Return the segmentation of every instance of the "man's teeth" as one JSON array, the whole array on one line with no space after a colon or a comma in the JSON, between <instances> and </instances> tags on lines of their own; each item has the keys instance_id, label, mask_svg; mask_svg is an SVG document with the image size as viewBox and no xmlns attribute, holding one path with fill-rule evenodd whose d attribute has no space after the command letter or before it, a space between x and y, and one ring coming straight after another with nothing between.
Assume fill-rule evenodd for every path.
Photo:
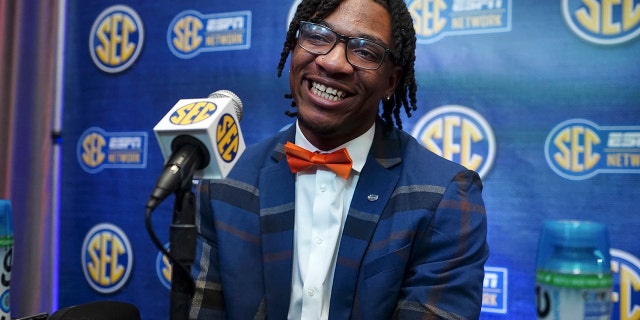
<instances>
[{"instance_id":1,"label":"man's teeth","mask_svg":"<svg viewBox=\"0 0 640 320\"><path fill-rule=\"evenodd\" d=\"M344 92L338 90L330 87L325 86L325 85L313 82L312 87L312 91L313 93L326 99L331 99L329 100L337 101L341 99L345 96Z\"/></svg>"}]
</instances>

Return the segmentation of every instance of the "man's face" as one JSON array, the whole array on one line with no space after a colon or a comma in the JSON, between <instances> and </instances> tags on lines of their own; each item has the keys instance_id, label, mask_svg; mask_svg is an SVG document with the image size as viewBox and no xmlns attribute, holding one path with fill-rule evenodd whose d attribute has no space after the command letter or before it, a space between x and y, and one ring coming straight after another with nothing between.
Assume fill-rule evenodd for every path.
<instances>
[{"instance_id":1,"label":"man's face","mask_svg":"<svg viewBox=\"0 0 640 320\"><path fill-rule=\"evenodd\" d=\"M290 68L290 85L297 107L299 126L309 141L319 148L325 150L334 148L360 135L368 130L375 120L381 99L392 94L401 74L401 69L393 64L387 56L378 70L366 70L354 67L347 60L345 52L345 43L339 41L330 52L324 55L313 54L296 45L292 53ZM371 0L346 0L330 15L320 23L329 27L336 32L347 36L369 38L388 47L392 44L390 15L383 7Z\"/></svg>"}]
</instances>

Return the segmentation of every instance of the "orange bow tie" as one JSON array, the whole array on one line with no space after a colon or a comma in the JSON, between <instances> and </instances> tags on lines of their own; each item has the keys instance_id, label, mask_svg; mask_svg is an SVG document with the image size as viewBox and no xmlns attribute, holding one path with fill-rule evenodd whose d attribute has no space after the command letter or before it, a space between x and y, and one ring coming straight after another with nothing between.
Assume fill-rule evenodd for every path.
<instances>
[{"instance_id":1,"label":"orange bow tie","mask_svg":"<svg viewBox=\"0 0 640 320\"><path fill-rule=\"evenodd\" d=\"M345 148L329 153L311 152L288 141L284 146L284 147L288 163L292 172L295 173L308 169L315 165L319 165L324 166L336 173L339 176L345 179L349 177L352 165L352 160Z\"/></svg>"}]
</instances>

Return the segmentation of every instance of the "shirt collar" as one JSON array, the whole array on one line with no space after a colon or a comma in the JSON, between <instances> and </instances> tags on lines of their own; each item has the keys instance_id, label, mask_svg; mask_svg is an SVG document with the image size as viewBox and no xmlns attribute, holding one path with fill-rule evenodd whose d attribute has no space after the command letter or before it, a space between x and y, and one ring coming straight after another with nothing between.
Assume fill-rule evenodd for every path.
<instances>
[{"instance_id":1,"label":"shirt collar","mask_svg":"<svg viewBox=\"0 0 640 320\"><path fill-rule=\"evenodd\" d=\"M375 121L370 129L361 135L350 141L327 152L331 152L342 148L346 148L353 162L352 165L352 169L359 173L360 173L365 163L374 138L375 130ZM318 151L323 152L309 142L300 129L298 122L296 120L296 127L295 144L308 150L313 152Z\"/></svg>"}]
</instances>

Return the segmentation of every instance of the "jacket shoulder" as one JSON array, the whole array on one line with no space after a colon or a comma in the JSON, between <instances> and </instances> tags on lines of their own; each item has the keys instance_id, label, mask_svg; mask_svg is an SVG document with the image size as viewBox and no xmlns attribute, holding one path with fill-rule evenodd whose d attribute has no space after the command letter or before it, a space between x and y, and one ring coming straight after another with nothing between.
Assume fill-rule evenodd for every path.
<instances>
[{"instance_id":1,"label":"jacket shoulder","mask_svg":"<svg viewBox=\"0 0 640 320\"><path fill-rule=\"evenodd\" d=\"M464 171L468 171L468 169L457 163L441 156L428 149L417 141L414 137L403 131L397 130L398 139L401 143L402 157L401 155L404 170L408 175L417 176L422 176L448 183L454 176Z\"/></svg>"},{"instance_id":2,"label":"jacket shoulder","mask_svg":"<svg viewBox=\"0 0 640 320\"><path fill-rule=\"evenodd\" d=\"M251 145L246 148L227 177L230 178L245 181L249 181L260 176L260 170L268 166L276 164L284 157L283 146L290 134L289 130L285 130L257 143Z\"/></svg>"}]
</instances>

